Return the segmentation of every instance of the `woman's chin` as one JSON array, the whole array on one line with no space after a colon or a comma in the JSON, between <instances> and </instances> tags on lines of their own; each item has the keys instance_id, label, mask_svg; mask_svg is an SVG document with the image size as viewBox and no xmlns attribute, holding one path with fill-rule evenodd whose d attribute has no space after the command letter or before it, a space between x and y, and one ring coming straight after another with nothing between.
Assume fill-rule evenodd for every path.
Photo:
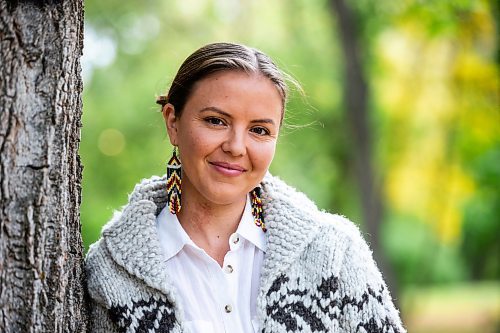
<instances>
[{"instance_id":1,"label":"woman's chin","mask_svg":"<svg viewBox=\"0 0 500 333\"><path fill-rule=\"evenodd\" d=\"M211 203L217 205L228 205L241 203L242 201L246 200L247 192L245 191L216 191L218 192L206 193L205 198Z\"/></svg>"}]
</instances>

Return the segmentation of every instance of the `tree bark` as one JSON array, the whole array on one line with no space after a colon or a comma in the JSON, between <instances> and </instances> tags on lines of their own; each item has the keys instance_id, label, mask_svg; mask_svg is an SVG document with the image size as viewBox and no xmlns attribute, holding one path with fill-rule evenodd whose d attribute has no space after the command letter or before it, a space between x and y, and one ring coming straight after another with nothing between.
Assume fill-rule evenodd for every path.
<instances>
[{"instance_id":1,"label":"tree bark","mask_svg":"<svg viewBox=\"0 0 500 333\"><path fill-rule=\"evenodd\" d=\"M82 103L81 98L82 87L80 61L83 44L83 0L0 1L0 332L83 332L86 328L86 315L83 284L83 252L80 229L79 208L81 197L81 167L78 151L80 135Z\"/></svg>"},{"instance_id":2,"label":"tree bark","mask_svg":"<svg viewBox=\"0 0 500 333\"><path fill-rule=\"evenodd\" d=\"M355 172L361 198L363 216L365 229L368 233L369 241L374 253L375 258L384 274L392 292L393 296L397 295L397 287L391 267L385 256L381 245L380 234L383 211L382 201L380 197L380 190L375 184L375 174L372 159L372 143L368 113L369 91L363 68L363 63L360 58L362 52L358 29L353 11L349 8L344 0L330 0L330 4L333 14L337 17L337 21L345 65L343 98L346 111L346 116L355 149L353 153L355 165Z\"/></svg>"}]
</instances>

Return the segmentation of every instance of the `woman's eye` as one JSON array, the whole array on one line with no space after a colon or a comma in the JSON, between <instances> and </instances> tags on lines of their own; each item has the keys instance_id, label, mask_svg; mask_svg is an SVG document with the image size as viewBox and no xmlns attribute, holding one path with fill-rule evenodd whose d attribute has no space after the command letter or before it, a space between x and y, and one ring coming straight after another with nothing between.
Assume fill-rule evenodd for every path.
<instances>
[{"instance_id":1,"label":"woman's eye","mask_svg":"<svg viewBox=\"0 0 500 333\"><path fill-rule=\"evenodd\" d=\"M223 120L215 117L208 117L204 119L206 122L212 125L224 125L224 124Z\"/></svg>"},{"instance_id":2,"label":"woman's eye","mask_svg":"<svg viewBox=\"0 0 500 333\"><path fill-rule=\"evenodd\" d=\"M263 127L255 127L251 129L251 131L258 135L263 136L268 135L270 134L269 130Z\"/></svg>"}]
</instances>

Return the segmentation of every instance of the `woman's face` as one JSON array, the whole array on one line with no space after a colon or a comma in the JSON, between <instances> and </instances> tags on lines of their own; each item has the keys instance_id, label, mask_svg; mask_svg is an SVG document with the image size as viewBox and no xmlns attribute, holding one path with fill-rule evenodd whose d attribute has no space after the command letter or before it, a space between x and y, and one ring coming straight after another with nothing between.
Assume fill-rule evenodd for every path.
<instances>
[{"instance_id":1,"label":"woman's face","mask_svg":"<svg viewBox=\"0 0 500 333\"><path fill-rule=\"evenodd\" d=\"M282 107L282 100L275 85L267 78L258 74L249 74L238 71L222 71L206 77L195 84L180 117L175 117L173 106L169 104L163 110L171 143L178 147L183 170L182 177L182 190L183 198L224 205L239 202L262 180L273 158L280 126Z\"/></svg>"}]
</instances>

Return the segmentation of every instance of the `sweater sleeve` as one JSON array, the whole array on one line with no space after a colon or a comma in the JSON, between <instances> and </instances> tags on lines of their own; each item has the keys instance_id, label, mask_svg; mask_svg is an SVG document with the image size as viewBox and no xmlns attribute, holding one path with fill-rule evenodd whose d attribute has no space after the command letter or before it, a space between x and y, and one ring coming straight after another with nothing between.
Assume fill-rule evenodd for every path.
<instances>
[{"instance_id":1,"label":"sweater sleeve","mask_svg":"<svg viewBox=\"0 0 500 333\"><path fill-rule=\"evenodd\" d=\"M117 333L120 331L116 323L112 320L110 311L108 309L105 305L105 293L106 287L102 285L102 281L108 281L106 273L106 262L101 240L90 246L89 250L85 259L85 265L87 280L87 290L89 298L89 326L90 328L89 333L102 333L106 332Z\"/></svg>"},{"instance_id":2,"label":"sweater sleeve","mask_svg":"<svg viewBox=\"0 0 500 333\"><path fill-rule=\"evenodd\" d=\"M111 320L109 312L107 309L93 300L90 303L90 328L89 333L117 333L119 332L118 328L115 323Z\"/></svg>"},{"instance_id":3,"label":"sweater sleeve","mask_svg":"<svg viewBox=\"0 0 500 333\"><path fill-rule=\"evenodd\" d=\"M380 272L377 267L373 259L371 251L357 229L351 236L351 240L345 254L344 261L340 273L339 281L340 305L343 315L338 319L343 332L356 333L406 333L401 322L398 311L394 305L389 292Z\"/></svg>"}]
</instances>

